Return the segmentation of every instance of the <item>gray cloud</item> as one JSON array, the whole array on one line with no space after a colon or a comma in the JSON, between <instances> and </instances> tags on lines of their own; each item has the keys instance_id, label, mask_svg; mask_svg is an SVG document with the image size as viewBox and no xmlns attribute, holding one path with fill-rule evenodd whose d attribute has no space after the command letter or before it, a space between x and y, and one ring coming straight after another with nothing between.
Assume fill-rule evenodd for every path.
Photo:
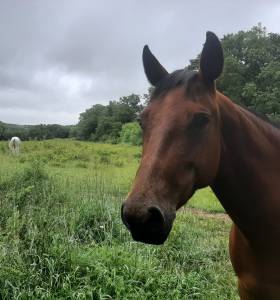
<instances>
[{"instance_id":1,"label":"gray cloud","mask_svg":"<svg viewBox=\"0 0 280 300\"><path fill-rule=\"evenodd\" d=\"M133 92L141 94L146 92L148 85L142 70L141 59L141 52L144 44L149 44L152 50L168 70L173 70L184 66L200 52L207 30L212 30L221 37L225 34L248 29L260 22L270 31L277 32L280 7L279 1L228 1L218 0L209 2L200 0L194 2L181 0L169 1L161 0L147 1L126 0L114 1L68 0L54 1L13 1L0 1L0 119L1 121L25 124L42 123L56 123L67 124L76 123L80 112L96 103L105 103Z\"/></svg>"}]
</instances>

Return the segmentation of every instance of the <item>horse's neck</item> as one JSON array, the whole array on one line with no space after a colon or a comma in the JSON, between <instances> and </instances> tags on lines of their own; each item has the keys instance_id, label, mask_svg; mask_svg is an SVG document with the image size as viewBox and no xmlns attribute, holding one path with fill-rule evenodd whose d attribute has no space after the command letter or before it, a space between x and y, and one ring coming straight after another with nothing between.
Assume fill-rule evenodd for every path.
<instances>
[{"instance_id":1,"label":"horse's neck","mask_svg":"<svg viewBox=\"0 0 280 300\"><path fill-rule=\"evenodd\" d=\"M278 231L280 234L280 229L278 225L280 216L280 162L279 158L280 150L280 131L251 113L233 103L223 95L218 94L217 99L220 112L221 126L221 153L220 164L216 179L212 186L214 192L236 225L237 225L247 238L253 239L267 236L267 230Z\"/></svg>"}]
</instances>

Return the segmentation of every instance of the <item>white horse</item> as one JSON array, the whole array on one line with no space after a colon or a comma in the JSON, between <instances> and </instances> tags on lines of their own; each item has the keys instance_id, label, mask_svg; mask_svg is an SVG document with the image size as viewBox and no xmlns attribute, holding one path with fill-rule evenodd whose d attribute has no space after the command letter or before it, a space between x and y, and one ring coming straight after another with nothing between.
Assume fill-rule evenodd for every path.
<instances>
[{"instance_id":1,"label":"white horse","mask_svg":"<svg viewBox=\"0 0 280 300\"><path fill-rule=\"evenodd\" d=\"M20 138L16 137L12 137L9 143L9 147L12 153L16 155L18 155L20 151L20 146L21 142Z\"/></svg>"}]
</instances>

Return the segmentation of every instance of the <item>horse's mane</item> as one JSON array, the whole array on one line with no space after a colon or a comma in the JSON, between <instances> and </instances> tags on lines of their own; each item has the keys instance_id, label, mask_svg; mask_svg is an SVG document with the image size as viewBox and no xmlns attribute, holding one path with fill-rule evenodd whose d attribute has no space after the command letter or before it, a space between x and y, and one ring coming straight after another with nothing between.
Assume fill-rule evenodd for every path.
<instances>
[{"instance_id":1,"label":"horse's mane","mask_svg":"<svg viewBox=\"0 0 280 300\"><path fill-rule=\"evenodd\" d=\"M151 99L155 98L162 94L167 92L170 90L183 85L186 85L189 79L198 73L195 71L191 71L186 68L184 69L176 70L165 77L156 85L152 94Z\"/></svg>"}]
</instances>

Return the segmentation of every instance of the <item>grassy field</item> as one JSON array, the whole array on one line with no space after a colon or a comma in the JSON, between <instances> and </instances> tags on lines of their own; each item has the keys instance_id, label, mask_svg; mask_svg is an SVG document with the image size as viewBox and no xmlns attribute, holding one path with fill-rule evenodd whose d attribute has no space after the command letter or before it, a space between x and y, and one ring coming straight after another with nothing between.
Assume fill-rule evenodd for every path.
<instances>
[{"instance_id":1,"label":"grassy field","mask_svg":"<svg viewBox=\"0 0 280 300\"><path fill-rule=\"evenodd\" d=\"M231 225L227 218L215 217L215 213L224 211L208 188L196 193L187 206L195 209L184 208L179 212L168 241L162 246L145 245L133 242L120 220L120 206L131 185L140 157L141 148L129 146L97 144L66 140L23 142L22 153L17 157L12 156L8 151L6 142L0 142L0 227L0 299L206 299L237 299L235 279L228 257L228 233ZM197 209L201 209L212 214L197 213Z\"/></svg>"}]
</instances>

